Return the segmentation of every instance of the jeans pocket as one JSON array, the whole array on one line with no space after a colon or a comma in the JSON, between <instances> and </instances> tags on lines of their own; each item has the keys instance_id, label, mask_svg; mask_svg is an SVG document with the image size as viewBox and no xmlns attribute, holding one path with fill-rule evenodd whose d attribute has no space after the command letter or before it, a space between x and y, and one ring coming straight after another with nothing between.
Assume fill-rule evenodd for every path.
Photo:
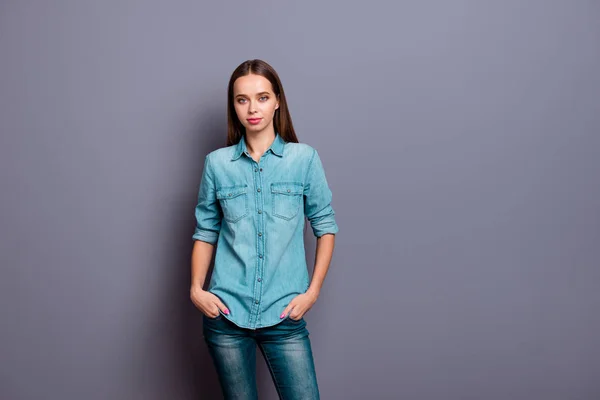
<instances>
[{"instance_id":1,"label":"jeans pocket","mask_svg":"<svg viewBox=\"0 0 600 400\"><path fill-rule=\"evenodd\" d=\"M209 321L216 321L224 317L223 316L220 312L217 317L210 317L204 314L203 315L204 319L208 320Z\"/></svg>"},{"instance_id":2,"label":"jeans pocket","mask_svg":"<svg viewBox=\"0 0 600 400\"><path fill-rule=\"evenodd\" d=\"M300 319L296 320L292 319L289 315L286 317L286 321L288 321L294 324L298 324L303 322L304 318L302 316Z\"/></svg>"}]
</instances>

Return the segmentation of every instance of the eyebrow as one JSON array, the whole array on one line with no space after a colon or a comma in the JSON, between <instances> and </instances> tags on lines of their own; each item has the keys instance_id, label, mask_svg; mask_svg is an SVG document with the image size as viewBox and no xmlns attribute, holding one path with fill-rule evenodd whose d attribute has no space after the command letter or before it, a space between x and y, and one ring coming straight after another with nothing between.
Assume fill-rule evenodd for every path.
<instances>
[{"instance_id":1,"label":"eyebrow","mask_svg":"<svg viewBox=\"0 0 600 400\"><path fill-rule=\"evenodd\" d=\"M269 95L272 93L265 91L261 92L256 94L258 95L269 94ZM237 94L235 97L241 96L248 97L246 94L240 93L241 94Z\"/></svg>"}]
</instances>

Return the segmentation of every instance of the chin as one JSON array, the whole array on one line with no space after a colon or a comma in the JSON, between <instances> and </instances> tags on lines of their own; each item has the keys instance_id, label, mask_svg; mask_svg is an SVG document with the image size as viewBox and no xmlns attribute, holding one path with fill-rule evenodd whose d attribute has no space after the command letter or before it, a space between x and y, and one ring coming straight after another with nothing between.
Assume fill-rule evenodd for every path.
<instances>
[{"instance_id":1,"label":"chin","mask_svg":"<svg viewBox=\"0 0 600 400\"><path fill-rule=\"evenodd\" d=\"M265 126L262 122L261 124L255 125L249 125L245 127L246 129L246 131L250 131L257 132L262 130L266 127Z\"/></svg>"}]
</instances>

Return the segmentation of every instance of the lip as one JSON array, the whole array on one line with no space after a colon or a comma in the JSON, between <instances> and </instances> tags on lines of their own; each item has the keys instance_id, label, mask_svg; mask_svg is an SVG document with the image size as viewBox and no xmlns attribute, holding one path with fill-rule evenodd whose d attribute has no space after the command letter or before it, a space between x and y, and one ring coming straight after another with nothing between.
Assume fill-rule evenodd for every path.
<instances>
[{"instance_id":1,"label":"lip","mask_svg":"<svg viewBox=\"0 0 600 400\"><path fill-rule=\"evenodd\" d=\"M262 119L263 118L250 118L252 119L247 119L247 120L250 124L255 125L259 123Z\"/></svg>"}]
</instances>

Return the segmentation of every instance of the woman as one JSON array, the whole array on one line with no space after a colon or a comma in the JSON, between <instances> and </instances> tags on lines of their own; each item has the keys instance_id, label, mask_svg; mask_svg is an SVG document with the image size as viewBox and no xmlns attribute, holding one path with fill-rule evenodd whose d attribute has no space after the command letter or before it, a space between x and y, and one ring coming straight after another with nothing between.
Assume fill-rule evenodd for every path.
<instances>
[{"instance_id":1,"label":"woman","mask_svg":"<svg viewBox=\"0 0 600 400\"><path fill-rule=\"evenodd\" d=\"M225 399L256 399L255 362L257 344L263 354L281 399L320 399L308 331L303 316L316 302L333 253L335 235L338 231L331 203L332 196L318 152L308 145L299 143L295 134L282 85L277 74L271 66L260 60L248 60L236 68L229 81L227 110L228 120L227 146L213 151L206 156L195 213L196 227L193 237L191 300L203 314L203 335L216 368ZM317 242L314 272L309 281L303 237L306 217L310 223ZM215 245L216 251L214 266L208 290L202 290Z\"/></svg>"}]
</instances>

